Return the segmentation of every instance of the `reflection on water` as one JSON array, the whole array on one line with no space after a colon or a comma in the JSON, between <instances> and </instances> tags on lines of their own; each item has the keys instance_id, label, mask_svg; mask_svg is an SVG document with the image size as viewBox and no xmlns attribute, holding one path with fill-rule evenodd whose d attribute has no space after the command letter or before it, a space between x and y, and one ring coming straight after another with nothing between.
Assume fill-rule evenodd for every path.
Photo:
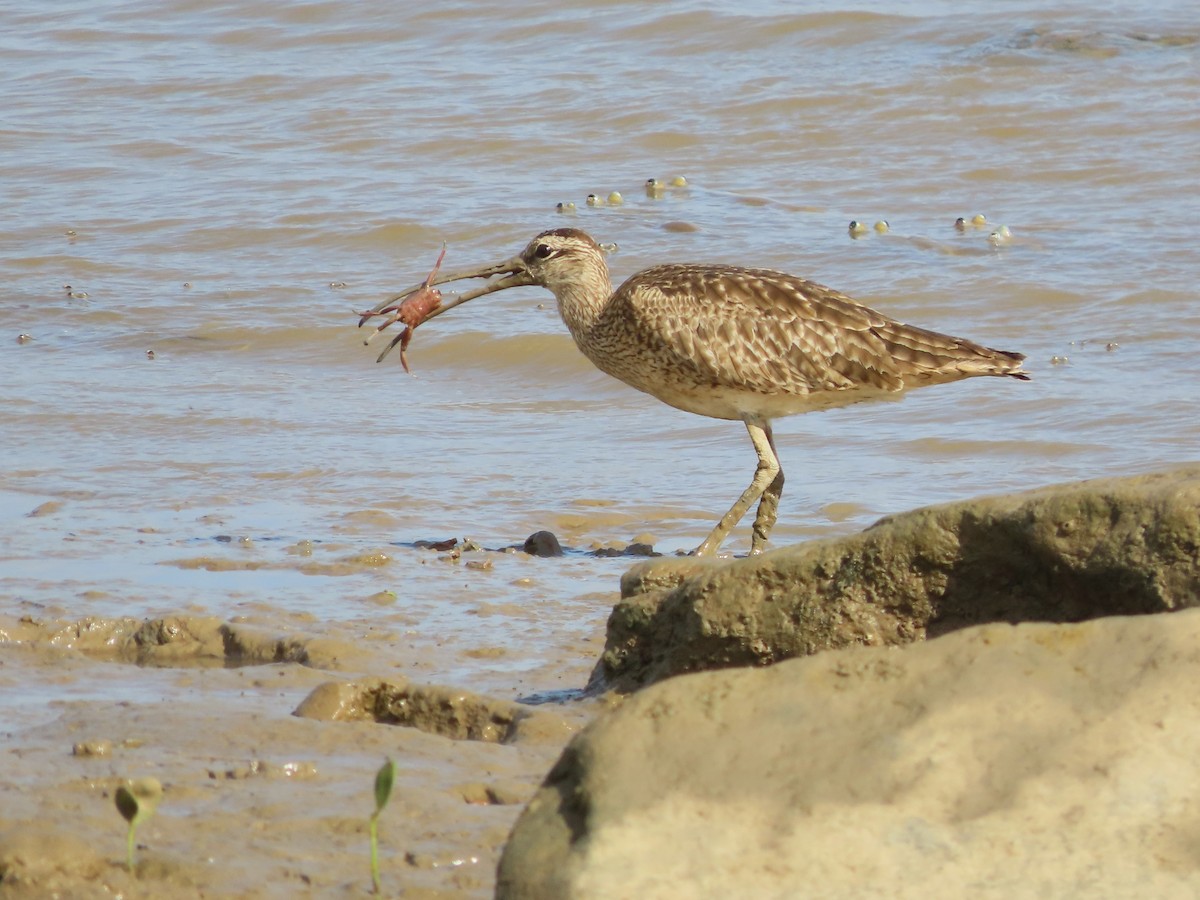
<instances>
[{"instance_id":1,"label":"reflection on water","mask_svg":"<svg viewBox=\"0 0 1200 900\"><path fill-rule=\"evenodd\" d=\"M387 4L133 5L112 8L70 3L8 16L0 41L7 101L2 219L0 584L4 615L152 614L183 607L229 617L250 609L303 610L324 621L398 624L418 642L488 639L511 649L502 659L445 653L437 678L531 696L558 686L514 683L565 645L546 636L597 632L626 560L500 556L490 570L470 569L406 545L456 535L503 547L545 527L579 550L648 537L665 553L695 546L750 478L754 457L741 427L680 414L601 376L575 352L544 291L512 291L467 305L421 329L410 350L415 378L363 345L352 313L421 278L444 239L447 269L506 258L540 229L570 223L620 247L610 260L617 279L655 261L722 260L787 269L838 288L897 317L1028 354L1031 384L981 380L785 421L776 427L787 483L775 543L859 529L885 513L966 496L1154 468L1196 456L1194 288L1198 265L1187 202L1200 178L1195 150L1198 35L1190 5L905 3L888 15L761 2L735 12L696 4L558 6L477 4L416 14ZM305 540L320 565L383 551L390 562L331 578L287 551ZM207 555L254 564L223 571L178 566L177 560ZM848 236L849 220L889 220L889 232ZM646 194L645 180L679 174L689 186ZM583 198L615 191L625 203L588 208ZM399 597L395 610L365 601L388 589ZM996 247L986 237L1003 224L1013 239ZM988 228L953 227L983 212ZM47 515L27 515L48 500L62 504ZM745 527L729 546L745 552Z\"/></svg>"}]
</instances>

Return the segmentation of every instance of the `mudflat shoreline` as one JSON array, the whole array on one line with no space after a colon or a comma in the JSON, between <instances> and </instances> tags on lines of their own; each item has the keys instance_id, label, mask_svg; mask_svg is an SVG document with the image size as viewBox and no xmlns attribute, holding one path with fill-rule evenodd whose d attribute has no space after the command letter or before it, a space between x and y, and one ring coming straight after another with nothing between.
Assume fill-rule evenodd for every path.
<instances>
[{"instance_id":1,"label":"mudflat shoreline","mask_svg":"<svg viewBox=\"0 0 1200 900\"><path fill-rule=\"evenodd\" d=\"M765 895L820 871L830 897L914 890L943 878L934 859L918 872L903 860L934 838L961 891L1004 870L1004 890L1051 883L1065 895L1091 886L1099 864L1117 886L1151 880L1169 892L1200 885L1200 870L1183 850L1199 788L1191 777L1191 691L1200 572L1200 465L1147 475L1091 481L925 508L886 518L857 535L808 542L740 561L657 558L630 567L614 611L579 642L540 652L539 666L573 688L550 702L518 702L438 681L458 651L430 644L423 656L396 657L396 634L262 610L230 621L183 612L159 618L0 619L0 689L22 701L23 729L10 737L0 797L0 896L355 896L369 893L367 827L376 770L387 757L397 764L396 787L380 823L385 895L477 897L705 896L741 885ZM856 829L854 859L793 848L743 882L748 834L786 847L798 828L821 835L825 822ZM139 827L135 878L123 866L124 827L112 799L125 780L149 775L165 786L157 814ZM1016 827L1019 821L1060 836L1054 852ZM1162 766L1178 774L1169 797L1157 787ZM1094 861L1093 845L1127 848ZM967 736L992 730L986 752ZM1019 846L1024 870L1001 862ZM617 598L592 596L599 610Z\"/></svg>"},{"instance_id":2,"label":"mudflat shoreline","mask_svg":"<svg viewBox=\"0 0 1200 900\"><path fill-rule=\"evenodd\" d=\"M404 626L367 631L354 623L326 621L258 603L254 614L229 621L184 611L150 620L116 617L0 617L0 690L21 707L22 730L9 736L0 782L0 897L43 897L58 890L63 896L224 897L367 896L370 892L367 820L373 808L372 779L386 757L398 763L395 790L379 824L384 895L490 897L498 856L511 826L567 740L595 713L596 700L520 707L524 723L510 733L466 728L450 737L447 726L478 697L483 721L518 704L474 694L464 685L438 685L438 672L453 668L462 648L429 643L398 650ZM341 686L368 682L413 688L406 698L426 705L427 717L400 728L352 718L310 701L308 717L293 714L313 693L328 698ZM555 653L556 641L544 642L526 678L540 685L583 687L603 642L604 608L600 606L592 634ZM165 790L155 815L137 828L137 879L124 871L125 824L114 807L113 792L128 778L156 776ZM475 660L504 660L521 649L510 636L497 645L466 650ZM485 579L476 598L482 615L504 615L489 606Z\"/></svg>"}]
</instances>

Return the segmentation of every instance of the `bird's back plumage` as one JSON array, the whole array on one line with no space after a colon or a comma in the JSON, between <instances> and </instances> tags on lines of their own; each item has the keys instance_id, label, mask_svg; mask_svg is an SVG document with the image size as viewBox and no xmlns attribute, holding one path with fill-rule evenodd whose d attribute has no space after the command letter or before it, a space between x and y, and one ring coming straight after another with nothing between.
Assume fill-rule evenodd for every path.
<instances>
[{"instance_id":1,"label":"bird's back plumage","mask_svg":"<svg viewBox=\"0 0 1200 900\"><path fill-rule=\"evenodd\" d=\"M630 277L612 294L589 330L575 336L582 349L601 369L676 406L719 418L741 418L739 404L775 417L863 399L865 395L895 393L914 386L951 381L975 375L1012 375L1021 379L1020 354L993 350L971 341L900 323L822 285L772 270L717 265L671 264L651 267Z\"/></svg>"}]
</instances>

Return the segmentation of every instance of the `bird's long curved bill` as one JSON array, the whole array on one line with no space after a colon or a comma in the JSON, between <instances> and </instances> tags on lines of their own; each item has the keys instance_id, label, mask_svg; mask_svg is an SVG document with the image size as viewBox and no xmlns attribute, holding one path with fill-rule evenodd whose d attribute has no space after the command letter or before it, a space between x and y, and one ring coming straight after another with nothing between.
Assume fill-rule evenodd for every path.
<instances>
[{"instance_id":1,"label":"bird's long curved bill","mask_svg":"<svg viewBox=\"0 0 1200 900\"><path fill-rule=\"evenodd\" d=\"M366 343L399 319L400 305L411 295L435 285L469 279L501 276L479 288L458 294L425 315L420 324L470 300L498 291L513 287L533 284L520 257L514 257L502 263L462 272L434 273L424 282L383 300L360 318L359 328L375 315L386 312L393 312L392 318L384 322L367 338ZM377 362L381 362L398 343L407 344L406 336L411 332L407 327L404 332L393 339L378 356Z\"/></svg>"},{"instance_id":2,"label":"bird's long curved bill","mask_svg":"<svg viewBox=\"0 0 1200 900\"><path fill-rule=\"evenodd\" d=\"M429 281L411 287L382 301L372 308L371 313L376 314L403 301L407 297L424 287L468 279L489 278L499 275L505 276L473 290L458 294L431 312L424 321L431 319L467 301L501 290L513 287L532 284L520 259L515 257L502 263L462 272L436 273ZM370 316L365 316L359 321L360 328Z\"/></svg>"}]
</instances>

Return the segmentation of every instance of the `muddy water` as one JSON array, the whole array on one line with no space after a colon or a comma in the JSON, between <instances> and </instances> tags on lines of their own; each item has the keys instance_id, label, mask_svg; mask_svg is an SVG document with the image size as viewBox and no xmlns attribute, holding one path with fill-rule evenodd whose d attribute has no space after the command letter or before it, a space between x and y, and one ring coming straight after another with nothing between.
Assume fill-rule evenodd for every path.
<instances>
[{"instance_id":1,"label":"muddy water","mask_svg":"<svg viewBox=\"0 0 1200 900\"><path fill-rule=\"evenodd\" d=\"M144 844L163 871L234 894L363 889L353 817L370 809L365 787L341 825L332 820L347 782L368 782L385 751L409 759L408 790L423 791L391 848L392 877L414 887L485 895L496 850L520 803L467 805L456 787L491 777L531 789L553 757L552 749L488 748L363 723L317 728L287 716L314 684L332 677L403 676L513 699L563 696L584 684L626 559L592 557L590 550L649 540L663 553L694 547L750 478L754 456L741 428L672 411L598 374L577 354L543 291L512 291L470 304L421 329L410 351L415 377L363 347L351 313L424 276L446 240L448 269L506 258L541 228L572 224L619 248L610 261L617 279L655 261L724 259L804 273L902 318L1028 354L1031 384L982 380L780 422L776 429L788 481L775 543L857 530L885 513L960 497L1166 466L1197 454L1195 184L1200 183L1200 30L1191 4L929 2L869 7L752 3L735 13L703 3L458 4L416 14L390 3L55 5L53 11L0 11L0 171L5 193L0 230L0 626L9 639L0 650L0 827L24 828L41 808L58 835L111 818L105 793L124 774L157 774L168 794ZM175 615L242 624L274 635L328 643L305 664L134 667L98 647L80 650L71 624L90 619L101 636L115 618ZM187 851L221 802L260 823L296 818L286 840L210 838L200 864ZM569 552L560 560L478 551L455 557L417 544L454 537L501 549L542 528L556 532ZM212 777L257 759L313 764L306 781ZM337 827L345 832L315 867L290 858L282 846L317 846ZM118 742L108 758L70 757L78 734ZM122 840L116 833L90 878L115 876ZM679 174L690 186L647 198L644 180ZM889 220L888 234L848 235L849 220ZM624 204L588 209L583 198L616 190ZM989 224L956 231L954 218L979 213ZM1000 223L1012 241L988 243ZM744 528L728 549L748 549Z\"/></svg>"}]
</instances>

